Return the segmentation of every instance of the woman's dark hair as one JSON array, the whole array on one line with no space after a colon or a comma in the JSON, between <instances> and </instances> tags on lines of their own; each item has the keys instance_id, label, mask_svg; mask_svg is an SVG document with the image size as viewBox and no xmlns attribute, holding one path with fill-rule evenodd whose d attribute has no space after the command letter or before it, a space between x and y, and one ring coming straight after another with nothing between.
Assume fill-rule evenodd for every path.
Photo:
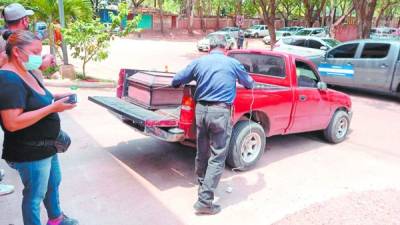
<instances>
[{"instance_id":1,"label":"woman's dark hair","mask_svg":"<svg viewBox=\"0 0 400 225\"><path fill-rule=\"evenodd\" d=\"M9 37L13 32L9 30L5 30L2 35L3 39L6 41L7 41Z\"/></svg>"},{"instance_id":2,"label":"woman's dark hair","mask_svg":"<svg viewBox=\"0 0 400 225\"><path fill-rule=\"evenodd\" d=\"M21 48L32 43L32 42L36 40L41 40L35 36L32 32L23 30L19 30L14 32L13 32L7 36L6 53L9 58L10 58L12 53L12 49L15 47ZM3 37L4 39L4 35L3 33Z\"/></svg>"}]
</instances>

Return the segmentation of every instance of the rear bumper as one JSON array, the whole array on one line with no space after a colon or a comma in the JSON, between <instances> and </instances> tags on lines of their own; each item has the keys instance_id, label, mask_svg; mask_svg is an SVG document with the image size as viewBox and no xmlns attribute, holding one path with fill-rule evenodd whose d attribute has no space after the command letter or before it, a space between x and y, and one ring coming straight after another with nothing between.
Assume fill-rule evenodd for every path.
<instances>
[{"instance_id":1,"label":"rear bumper","mask_svg":"<svg viewBox=\"0 0 400 225\"><path fill-rule=\"evenodd\" d=\"M112 113L119 117L126 124L135 130L143 134L144 135L156 138L163 141L170 142L181 142L185 140L185 135L184 130L180 129L176 127L168 128L160 127L152 126L154 127L146 126L142 127L137 124L133 121L129 119L127 119L123 117L122 118L118 115L114 113Z\"/></svg>"},{"instance_id":2,"label":"rear bumper","mask_svg":"<svg viewBox=\"0 0 400 225\"><path fill-rule=\"evenodd\" d=\"M171 142L180 142L185 140L184 130L177 128L170 128L167 130L164 129L159 127L145 127L144 134L151 136L164 141Z\"/></svg>"},{"instance_id":3,"label":"rear bumper","mask_svg":"<svg viewBox=\"0 0 400 225\"><path fill-rule=\"evenodd\" d=\"M115 97L108 97L97 96L93 97L89 97L89 100L111 111L115 115L116 115L125 123L136 130L145 135L157 138L164 141L171 142L179 142L185 140L185 135L184 130L178 128L178 123L177 119L173 118L169 118L158 114L153 111L142 108L129 102L127 102Z\"/></svg>"}]
</instances>

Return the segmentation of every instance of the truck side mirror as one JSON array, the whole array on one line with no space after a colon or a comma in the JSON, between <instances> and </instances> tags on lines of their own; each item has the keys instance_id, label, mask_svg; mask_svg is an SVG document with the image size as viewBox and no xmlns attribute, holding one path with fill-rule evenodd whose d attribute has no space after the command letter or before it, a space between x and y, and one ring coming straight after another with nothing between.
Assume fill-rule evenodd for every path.
<instances>
[{"instance_id":1,"label":"truck side mirror","mask_svg":"<svg viewBox=\"0 0 400 225\"><path fill-rule=\"evenodd\" d=\"M321 81L317 83L317 86L318 90L325 91L328 89L327 84L324 82Z\"/></svg>"},{"instance_id":2,"label":"truck side mirror","mask_svg":"<svg viewBox=\"0 0 400 225\"><path fill-rule=\"evenodd\" d=\"M325 46L321 46L320 49L325 51L329 49Z\"/></svg>"}]
</instances>

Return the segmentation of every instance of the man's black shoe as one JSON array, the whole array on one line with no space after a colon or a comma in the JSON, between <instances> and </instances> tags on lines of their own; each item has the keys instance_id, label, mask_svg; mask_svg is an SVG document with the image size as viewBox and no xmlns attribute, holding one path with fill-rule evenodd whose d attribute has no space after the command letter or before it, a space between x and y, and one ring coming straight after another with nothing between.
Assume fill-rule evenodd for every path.
<instances>
[{"instance_id":1,"label":"man's black shoe","mask_svg":"<svg viewBox=\"0 0 400 225\"><path fill-rule=\"evenodd\" d=\"M196 214L203 215L214 215L220 212L221 210L221 206L219 205L213 204L210 206L203 206L198 202L196 202L193 206L196 212Z\"/></svg>"}]
</instances>

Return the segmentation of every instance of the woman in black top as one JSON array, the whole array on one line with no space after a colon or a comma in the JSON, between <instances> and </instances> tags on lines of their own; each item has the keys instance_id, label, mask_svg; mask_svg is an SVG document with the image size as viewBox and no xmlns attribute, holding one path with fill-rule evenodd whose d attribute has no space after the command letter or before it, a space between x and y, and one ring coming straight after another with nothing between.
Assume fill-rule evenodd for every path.
<instances>
[{"instance_id":1,"label":"woman in black top","mask_svg":"<svg viewBox=\"0 0 400 225\"><path fill-rule=\"evenodd\" d=\"M32 145L27 143L42 142L46 140L55 140L60 131L60 119L57 113L74 108L76 104L69 104L65 102L68 98L63 95L56 95L51 93L29 72L38 68L41 64L41 56L42 46L41 41L28 31L17 31L9 35L6 46L6 53L9 61L0 69L0 106L1 126L4 131L3 153L2 158L6 160L10 166L18 171L24 185L22 207L23 220L25 225L40 225L40 205L43 201L49 218L48 224L53 225L77 224L77 221L66 217L60 209L58 188L61 180L61 173L55 147L44 145ZM61 99L56 101L53 99Z\"/></svg>"}]
</instances>

